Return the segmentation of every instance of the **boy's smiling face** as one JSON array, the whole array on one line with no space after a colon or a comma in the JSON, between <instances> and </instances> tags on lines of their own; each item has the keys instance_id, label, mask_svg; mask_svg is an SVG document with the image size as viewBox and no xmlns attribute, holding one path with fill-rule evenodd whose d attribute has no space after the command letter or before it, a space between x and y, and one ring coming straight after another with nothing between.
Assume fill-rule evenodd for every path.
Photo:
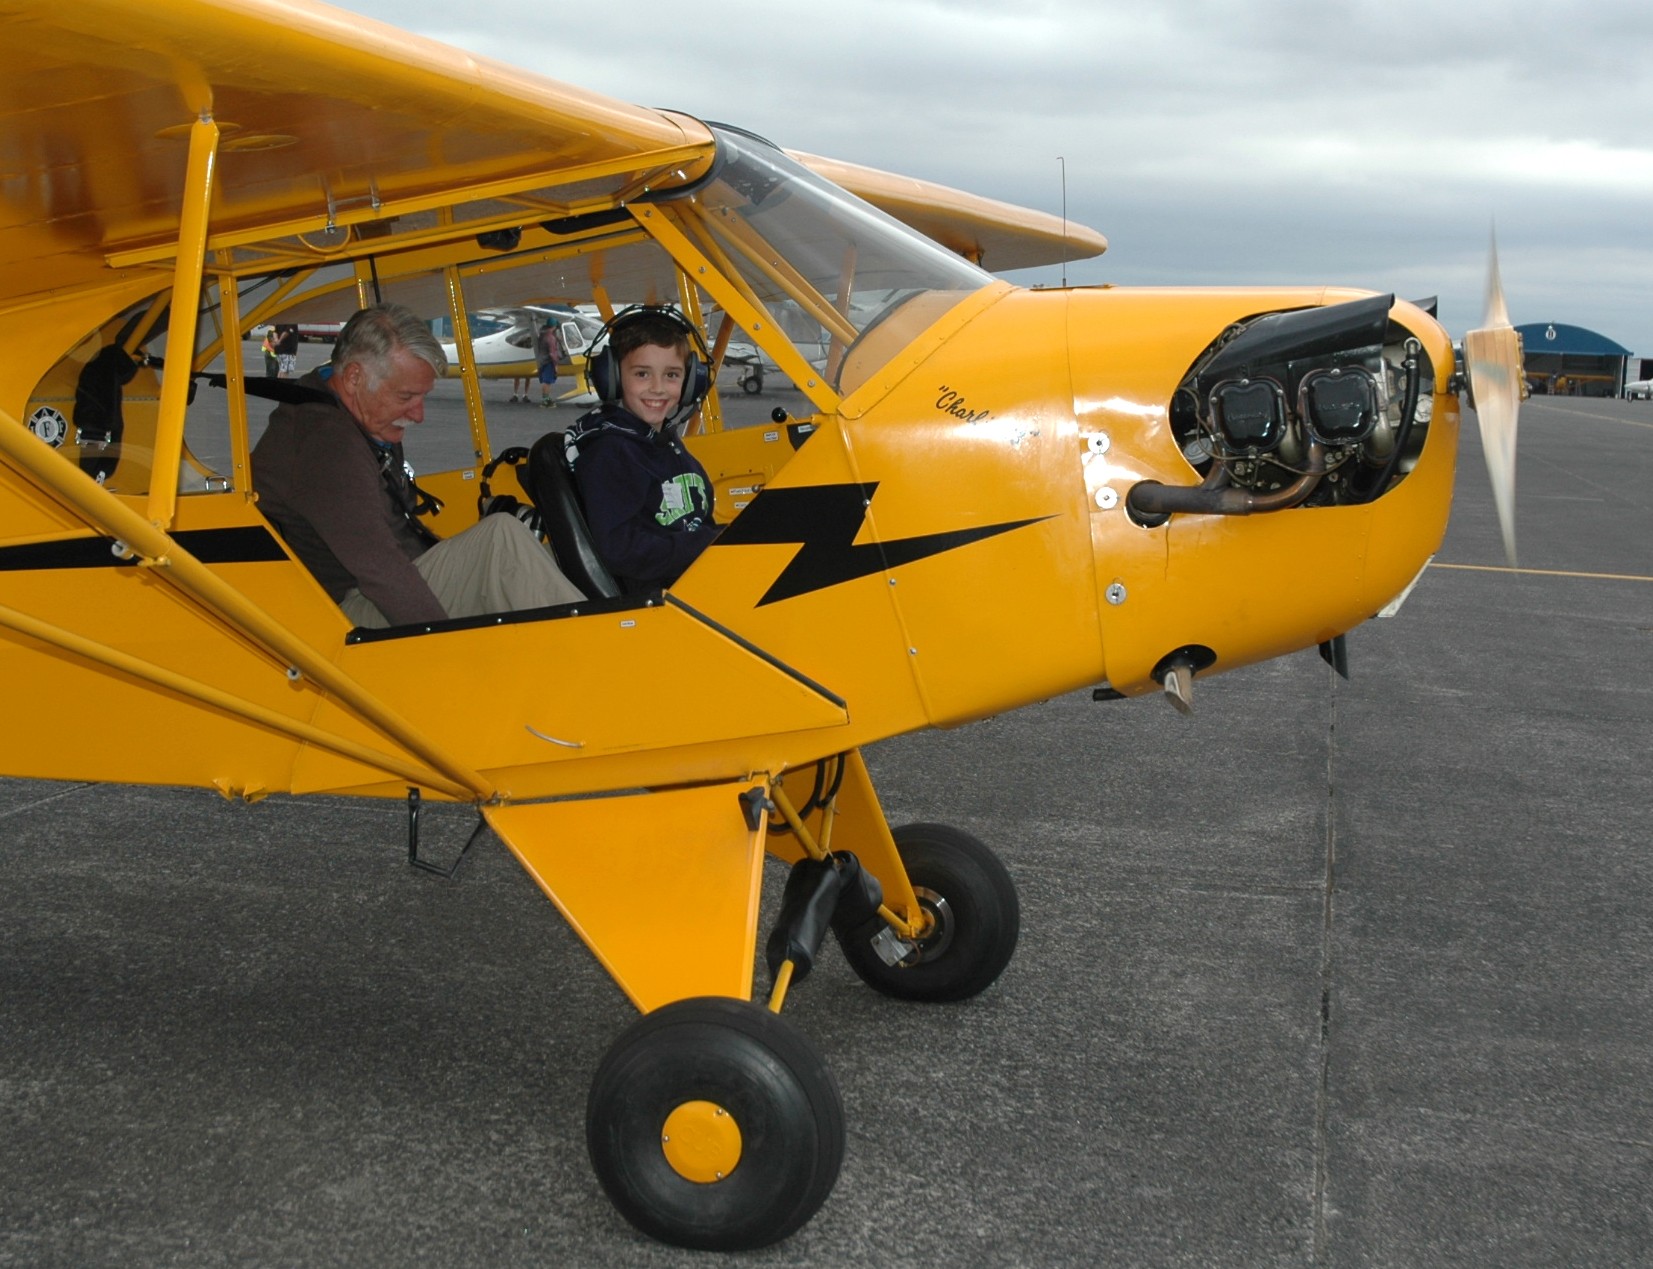
<instances>
[{"instance_id":1,"label":"boy's smiling face","mask_svg":"<svg viewBox=\"0 0 1653 1269\"><path fill-rule=\"evenodd\" d=\"M620 362L621 398L626 409L657 431L681 402L686 369L685 355L676 348L646 343L626 354Z\"/></svg>"}]
</instances>

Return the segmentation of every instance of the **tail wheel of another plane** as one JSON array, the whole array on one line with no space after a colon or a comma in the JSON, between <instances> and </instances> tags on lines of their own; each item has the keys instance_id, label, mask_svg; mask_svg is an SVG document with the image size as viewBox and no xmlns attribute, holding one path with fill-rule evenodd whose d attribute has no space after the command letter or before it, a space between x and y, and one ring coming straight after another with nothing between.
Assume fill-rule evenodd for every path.
<instances>
[{"instance_id":1,"label":"tail wheel of another plane","mask_svg":"<svg viewBox=\"0 0 1653 1269\"><path fill-rule=\"evenodd\" d=\"M837 1083L812 1041L778 1015L747 1001L707 997L674 1002L643 1016L618 1037L598 1068L587 1102L587 1144L595 1172L613 1204L636 1228L664 1242L698 1250L747 1250L771 1244L799 1229L824 1202L836 1182L845 1146L844 1116Z\"/></svg>"},{"instance_id":2,"label":"tail wheel of another plane","mask_svg":"<svg viewBox=\"0 0 1653 1269\"><path fill-rule=\"evenodd\" d=\"M893 829L896 846L920 903L933 920L930 931L905 958L892 966L881 956L875 939L883 930L881 922L838 934L847 960L865 982L890 996L916 1001L947 1002L973 997L996 981L1013 956L1019 933L1019 902L1013 880L993 852L972 835L946 825L919 823Z\"/></svg>"}]
</instances>

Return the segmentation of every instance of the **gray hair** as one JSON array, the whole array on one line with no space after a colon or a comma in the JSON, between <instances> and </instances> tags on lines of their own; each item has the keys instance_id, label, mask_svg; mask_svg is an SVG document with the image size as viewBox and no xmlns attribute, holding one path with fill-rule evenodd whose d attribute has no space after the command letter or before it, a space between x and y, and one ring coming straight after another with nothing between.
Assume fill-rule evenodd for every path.
<instances>
[{"instance_id":1,"label":"gray hair","mask_svg":"<svg viewBox=\"0 0 1653 1269\"><path fill-rule=\"evenodd\" d=\"M363 363L372 382L377 384L389 370L388 359L396 349L402 348L431 367L438 378L442 377L447 367L447 358L429 325L409 308L391 303L382 303L359 310L345 323L334 346L331 363L337 372L353 361Z\"/></svg>"}]
</instances>

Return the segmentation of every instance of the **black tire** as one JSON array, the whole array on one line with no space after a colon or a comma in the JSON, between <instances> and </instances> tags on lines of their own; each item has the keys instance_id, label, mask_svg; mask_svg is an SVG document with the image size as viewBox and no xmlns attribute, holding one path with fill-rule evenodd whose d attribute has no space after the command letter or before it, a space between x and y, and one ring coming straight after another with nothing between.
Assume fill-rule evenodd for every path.
<instances>
[{"instance_id":1,"label":"black tire","mask_svg":"<svg viewBox=\"0 0 1653 1269\"><path fill-rule=\"evenodd\" d=\"M666 1243L704 1250L752 1250L783 1239L805 1224L832 1192L846 1147L843 1112L837 1083L813 1043L792 1025L762 1006L734 999L706 997L671 1003L640 1018L615 1041L599 1066L587 1102L587 1146L596 1175L616 1208L639 1230ZM738 1131L738 1158L714 1179L691 1179L668 1155L666 1120L676 1112L708 1104L725 1113Z\"/></svg>"},{"instance_id":2,"label":"black tire","mask_svg":"<svg viewBox=\"0 0 1653 1269\"><path fill-rule=\"evenodd\" d=\"M998 858L974 836L946 825L921 823L893 829L897 849L920 901L934 919L932 931L903 963L891 967L877 954L872 941L884 923L869 923L853 932L839 931L839 942L852 968L867 984L892 997L923 1002L952 1002L975 996L996 981L1013 956L1019 933L1019 903L1013 880Z\"/></svg>"},{"instance_id":3,"label":"black tire","mask_svg":"<svg viewBox=\"0 0 1653 1269\"><path fill-rule=\"evenodd\" d=\"M762 392L763 386L763 380L761 375L754 374L746 377L740 384L747 395L756 395Z\"/></svg>"}]
</instances>

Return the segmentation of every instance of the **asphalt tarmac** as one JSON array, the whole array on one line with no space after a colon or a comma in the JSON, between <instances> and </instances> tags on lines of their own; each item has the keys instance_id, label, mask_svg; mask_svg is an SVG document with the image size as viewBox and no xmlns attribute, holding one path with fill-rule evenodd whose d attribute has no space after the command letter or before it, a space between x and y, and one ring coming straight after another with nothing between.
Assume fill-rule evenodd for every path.
<instances>
[{"instance_id":1,"label":"asphalt tarmac","mask_svg":"<svg viewBox=\"0 0 1653 1269\"><path fill-rule=\"evenodd\" d=\"M1505 568L1477 443L1465 438L1454 519L1442 552L1399 616L1353 632L1347 683L1310 652L1198 683L1192 718L1153 701L1099 704L1077 693L966 728L885 742L867 755L892 821L947 820L996 845L1020 887L1024 927L1016 959L992 990L961 1006L904 1006L864 988L832 948L789 999L787 1015L820 1045L842 1086L850 1137L838 1187L812 1222L783 1245L737 1258L677 1251L636 1235L604 1200L584 1155L583 1111L590 1072L633 1011L503 848L486 836L451 883L407 868L400 807L326 799L233 803L196 791L0 780L0 1265L967 1266L1529 1266L1653 1264L1653 858L1648 839L1653 640L1653 406L1537 397L1523 412L1519 499L1521 572ZM472 820L457 808L427 810L427 852L456 851Z\"/></svg>"}]
</instances>

